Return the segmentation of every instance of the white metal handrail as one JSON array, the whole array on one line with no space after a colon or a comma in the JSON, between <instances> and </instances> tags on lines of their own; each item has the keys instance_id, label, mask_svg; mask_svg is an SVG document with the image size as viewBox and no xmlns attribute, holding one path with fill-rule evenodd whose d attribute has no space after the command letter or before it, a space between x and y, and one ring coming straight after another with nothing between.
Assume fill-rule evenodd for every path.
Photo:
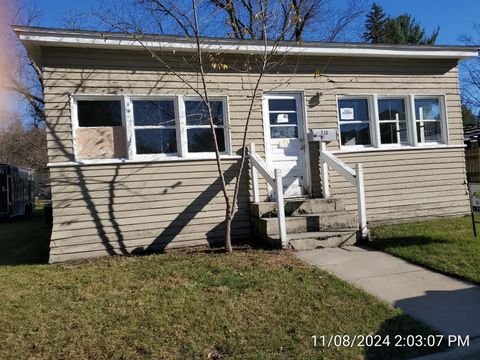
<instances>
[{"instance_id":1,"label":"white metal handrail","mask_svg":"<svg viewBox=\"0 0 480 360\"><path fill-rule=\"evenodd\" d=\"M280 169L276 169L272 172L263 160L256 152L256 148L254 143L250 143L249 156L251 164L251 174L253 198L255 203L259 203L260 201L258 177L258 173L260 173L274 190L276 202L279 233L282 247L285 248L287 245L287 240L285 216L283 190L283 182Z\"/></svg>"},{"instance_id":2,"label":"white metal handrail","mask_svg":"<svg viewBox=\"0 0 480 360\"><path fill-rule=\"evenodd\" d=\"M366 214L364 179L363 167L361 163L356 163L355 170L336 157L330 152L326 150L326 146L325 142L320 142L320 166L322 181L322 188L323 196L326 198L330 197L329 179L328 166L330 166L354 186L356 187L358 208L358 214L359 228L362 238L368 238L368 232Z\"/></svg>"}]
</instances>

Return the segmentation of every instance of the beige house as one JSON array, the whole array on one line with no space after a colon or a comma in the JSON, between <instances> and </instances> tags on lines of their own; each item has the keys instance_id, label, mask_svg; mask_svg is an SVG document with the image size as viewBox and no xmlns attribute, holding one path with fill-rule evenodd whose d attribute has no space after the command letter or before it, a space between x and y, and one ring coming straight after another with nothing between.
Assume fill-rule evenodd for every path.
<instances>
[{"instance_id":1,"label":"beige house","mask_svg":"<svg viewBox=\"0 0 480 360\"><path fill-rule=\"evenodd\" d=\"M278 205L269 201L283 196L287 241L298 239L330 240L324 232L356 230L364 217L368 223L416 220L421 218L465 214L469 209L465 172L464 150L457 64L460 59L477 56L477 49L453 46L398 46L331 43L304 43L296 46L288 43L281 46L282 61L263 78L248 135L248 144L255 144L257 158L262 160L269 176L278 168L283 189L281 195L265 180L260 164L244 174L234 228L234 238L243 239L255 236L282 237L275 214ZM189 86L200 86L198 75L186 61L195 49L193 42L186 38L151 36L138 43L126 34L23 27L15 27L15 31L43 72L47 118L49 167L51 173L54 216L50 257L51 262L141 251L210 244L223 241L224 204L217 175L210 130L205 120L205 107ZM219 52L228 68L209 70L208 79L216 122L216 132L228 180L232 185L234 170L238 165L243 127L255 74L232 70L238 65L254 59L263 48L261 43L206 38L202 43L204 51L218 57ZM144 44L159 51L163 60L190 81L187 85L145 51ZM329 142L317 142L326 133ZM364 176L361 185L358 180L362 167ZM365 199L363 214L357 210ZM324 151L320 162L320 145Z\"/></svg>"}]
</instances>

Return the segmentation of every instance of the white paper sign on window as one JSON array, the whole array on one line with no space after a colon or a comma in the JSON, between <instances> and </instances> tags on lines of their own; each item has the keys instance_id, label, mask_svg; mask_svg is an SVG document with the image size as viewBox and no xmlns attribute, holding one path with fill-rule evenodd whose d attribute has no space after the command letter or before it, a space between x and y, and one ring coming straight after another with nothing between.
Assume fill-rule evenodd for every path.
<instances>
[{"instance_id":1,"label":"white paper sign on window","mask_svg":"<svg viewBox=\"0 0 480 360\"><path fill-rule=\"evenodd\" d=\"M277 117L277 123L288 123L288 114L278 114Z\"/></svg>"},{"instance_id":2,"label":"white paper sign on window","mask_svg":"<svg viewBox=\"0 0 480 360\"><path fill-rule=\"evenodd\" d=\"M354 118L354 109L352 108L341 108L340 111L341 120L353 120Z\"/></svg>"}]
</instances>

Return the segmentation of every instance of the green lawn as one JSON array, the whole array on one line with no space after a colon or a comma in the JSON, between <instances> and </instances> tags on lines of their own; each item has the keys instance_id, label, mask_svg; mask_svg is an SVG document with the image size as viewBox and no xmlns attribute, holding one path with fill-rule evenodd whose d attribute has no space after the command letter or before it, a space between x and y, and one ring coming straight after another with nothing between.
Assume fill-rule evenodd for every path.
<instances>
[{"instance_id":1,"label":"green lawn","mask_svg":"<svg viewBox=\"0 0 480 360\"><path fill-rule=\"evenodd\" d=\"M28 219L18 218L19 219L2 220L0 223L0 265L9 264L36 264L48 262L49 243L51 231L49 227L44 226L42 210L36 210L32 218Z\"/></svg>"},{"instance_id":2,"label":"green lawn","mask_svg":"<svg viewBox=\"0 0 480 360\"><path fill-rule=\"evenodd\" d=\"M377 227L372 229L372 246L376 248L391 254L445 273L454 275L480 284L480 233L476 239L473 235L471 220L469 216L454 218L445 218L420 222L411 224L405 224Z\"/></svg>"},{"instance_id":3,"label":"green lawn","mask_svg":"<svg viewBox=\"0 0 480 360\"><path fill-rule=\"evenodd\" d=\"M311 336L346 334L353 335L366 334L427 334L433 332L416 321L375 298L320 270L309 266L295 258L292 253L279 251L237 250L234 254L173 252L155 255L110 258L70 264L0 265L0 359L216 359L382 359L405 358L431 352L430 348L360 347L313 347ZM43 224L37 218L30 222L22 221L0 224L0 245L5 245L10 255L3 257L13 263L14 253L22 257L15 263L43 261L46 255L26 256L26 249L43 252L45 245L35 244L18 234L29 233L45 241ZM23 251L14 251L11 239L5 239L6 234L15 237Z\"/></svg>"}]
</instances>

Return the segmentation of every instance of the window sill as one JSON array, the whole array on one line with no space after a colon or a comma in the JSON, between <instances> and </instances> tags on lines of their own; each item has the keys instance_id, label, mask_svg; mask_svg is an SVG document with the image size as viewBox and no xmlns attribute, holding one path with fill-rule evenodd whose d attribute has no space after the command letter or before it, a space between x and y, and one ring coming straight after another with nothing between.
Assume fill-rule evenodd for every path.
<instances>
[{"instance_id":1,"label":"window sill","mask_svg":"<svg viewBox=\"0 0 480 360\"><path fill-rule=\"evenodd\" d=\"M376 148L372 145L344 145L342 146L341 146L339 151L343 152L350 151L366 151L375 149Z\"/></svg>"},{"instance_id":2,"label":"window sill","mask_svg":"<svg viewBox=\"0 0 480 360\"><path fill-rule=\"evenodd\" d=\"M173 157L161 159L90 159L73 161L67 162L49 163L46 165L50 168L60 167L81 166L109 165L127 164L148 163L172 163L177 162L200 161L210 161L215 160L215 156L209 157L201 156L203 157L190 157L186 158L178 157ZM223 160L236 160L241 159L241 156L237 155L222 155L219 157Z\"/></svg>"},{"instance_id":3,"label":"window sill","mask_svg":"<svg viewBox=\"0 0 480 360\"><path fill-rule=\"evenodd\" d=\"M338 150L330 151L334 154L345 154L349 153L370 152L398 151L406 151L440 149L456 149L465 148L466 145L463 144L459 145L430 144L420 144L417 146L406 145L404 146L387 146L375 148L376 147L351 148L351 147Z\"/></svg>"}]
</instances>

